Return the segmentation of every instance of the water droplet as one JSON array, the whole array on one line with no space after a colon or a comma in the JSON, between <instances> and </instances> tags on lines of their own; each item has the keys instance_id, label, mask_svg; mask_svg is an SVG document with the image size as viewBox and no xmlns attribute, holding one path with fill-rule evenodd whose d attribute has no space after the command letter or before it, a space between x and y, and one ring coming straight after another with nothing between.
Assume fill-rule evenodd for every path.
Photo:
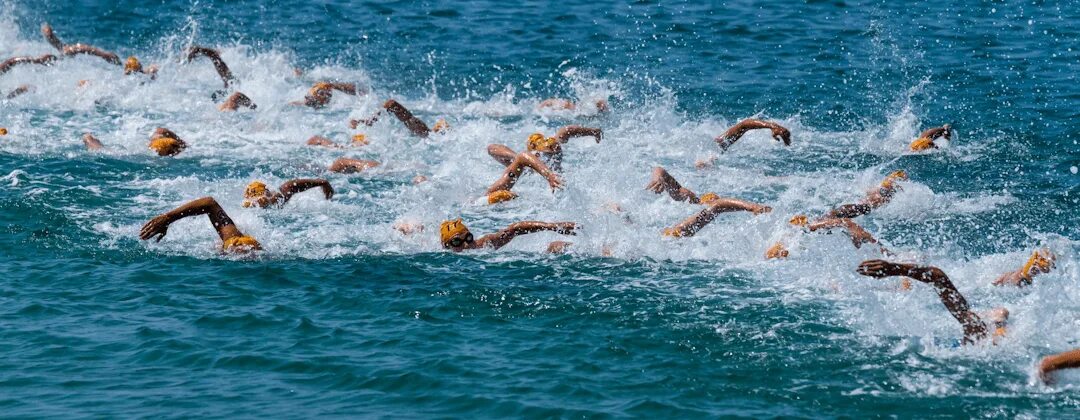
<instances>
[{"instance_id":1,"label":"water droplet","mask_svg":"<svg viewBox=\"0 0 1080 420\"><path fill-rule=\"evenodd\" d=\"M1070 172L1073 174L1077 174L1078 172L1078 167L1076 166L1071 166L1070 168Z\"/></svg>"}]
</instances>

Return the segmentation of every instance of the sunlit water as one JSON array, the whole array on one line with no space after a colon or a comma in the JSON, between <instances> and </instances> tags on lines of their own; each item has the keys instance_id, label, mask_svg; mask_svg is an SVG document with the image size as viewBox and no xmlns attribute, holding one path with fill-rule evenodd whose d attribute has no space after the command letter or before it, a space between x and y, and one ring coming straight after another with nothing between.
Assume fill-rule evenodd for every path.
<instances>
[{"instance_id":1,"label":"sunlit water","mask_svg":"<svg viewBox=\"0 0 1080 420\"><path fill-rule=\"evenodd\" d=\"M94 57L64 59L50 67L24 66L0 76L0 94L29 83L34 92L0 103L0 204L0 352L0 410L9 415L85 414L235 416L404 414L462 416L859 416L897 413L1061 417L1080 409L1080 374L1068 372L1054 388L1036 383L1033 367L1039 356L1080 346L1080 275L1077 266L1080 110L1080 7L1028 3L891 5L821 2L773 7L747 2L718 6L681 4L441 3L165 4L94 2L77 6L14 1L0 8L0 58L54 52L36 31L47 20L66 43L85 42L163 66L157 81L130 76ZM978 311L1005 305L1012 313L1010 335L996 346L955 347L962 331L927 286L898 293L896 280L871 280L853 272L860 261L881 256L871 249L854 250L845 235L799 235L785 223L793 213L815 214L857 199L896 168L911 175L893 202L859 221L904 261L932 264L945 270ZM602 127L603 142L577 138L566 146L565 189L552 193L543 179L530 174L514 189L522 198L500 206L486 206L484 191L503 169L484 152L490 142L521 150L528 134L574 123ZM555 234L523 236L504 249L453 255L439 248L437 223L457 216L481 234L520 220L569 220L583 225L568 256L542 254ZM140 242L137 231L151 216L208 194L216 198L244 232L258 238L266 250L255 260L224 257L205 217L178 221L160 243ZM644 190L653 166L664 166L690 189L766 203L772 214L724 214L693 238L674 240L659 233L699 209ZM301 194L278 211L241 208L244 185L257 178L274 186L292 177L328 177L338 194L327 202L316 192ZM208 60L180 63L181 51L193 43L217 47L259 110L221 114L209 97L222 84ZM391 118L353 131L345 121L370 115L392 96L430 123L445 117L453 130L420 141ZM711 139L740 119L752 116L774 119L792 129L793 145L785 148L764 132L753 132L722 156ZM1058 268L1023 290L990 286L997 274L1017 268L1041 245L1058 253ZM287 105L323 79L354 81L371 91L362 97L337 96L321 111ZM913 156L904 148L921 130L951 122L957 134L938 151ZM177 158L158 158L145 148L151 130L169 126L191 145ZM537 111L538 102L553 95L583 101L608 97L614 112ZM350 177L324 171L340 155L379 160L381 167ZM317 133L343 144L355 133L366 133L371 145L337 150L304 146ZM791 243L792 258L765 262L764 250L783 237ZM108 150L86 153L79 137L94 132ZM426 232L405 237L391 227L400 221L425 225ZM715 169L696 170L694 160L718 156ZM432 181L413 186L416 174Z\"/></svg>"}]
</instances>

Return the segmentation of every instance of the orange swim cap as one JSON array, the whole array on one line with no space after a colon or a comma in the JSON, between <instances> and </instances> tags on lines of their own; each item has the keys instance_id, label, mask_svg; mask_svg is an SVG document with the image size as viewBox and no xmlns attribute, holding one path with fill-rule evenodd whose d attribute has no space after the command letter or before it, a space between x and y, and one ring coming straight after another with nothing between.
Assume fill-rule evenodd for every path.
<instances>
[{"instance_id":1,"label":"orange swim cap","mask_svg":"<svg viewBox=\"0 0 1080 420\"><path fill-rule=\"evenodd\" d=\"M160 156L172 156L180 153L186 147L179 140L169 137L159 137L151 140L149 144L149 148L155 151Z\"/></svg>"},{"instance_id":2,"label":"orange swim cap","mask_svg":"<svg viewBox=\"0 0 1080 420\"><path fill-rule=\"evenodd\" d=\"M355 146L363 146L369 144L369 140L367 139L365 134L356 134L352 136L352 144Z\"/></svg>"},{"instance_id":3,"label":"orange swim cap","mask_svg":"<svg viewBox=\"0 0 1080 420\"><path fill-rule=\"evenodd\" d=\"M244 253L257 250L262 250L261 245L255 238L245 235L237 236L231 237L225 240L222 245L223 252Z\"/></svg>"},{"instance_id":4,"label":"orange swim cap","mask_svg":"<svg viewBox=\"0 0 1080 420\"><path fill-rule=\"evenodd\" d=\"M546 138L540 133L534 133L529 136L527 143L527 151L536 151L546 153L553 153L558 151L560 147L559 141L552 137Z\"/></svg>"},{"instance_id":5,"label":"orange swim cap","mask_svg":"<svg viewBox=\"0 0 1080 420\"><path fill-rule=\"evenodd\" d=\"M0 127L0 136L4 136L8 134L8 130L6 128Z\"/></svg>"},{"instance_id":6,"label":"orange swim cap","mask_svg":"<svg viewBox=\"0 0 1080 420\"><path fill-rule=\"evenodd\" d=\"M1021 277L1029 281L1030 281L1034 274L1043 273L1047 273L1054 269L1056 257L1049 249L1044 248L1034 251L1029 259L1025 264L1021 271Z\"/></svg>"},{"instance_id":7,"label":"orange swim cap","mask_svg":"<svg viewBox=\"0 0 1080 420\"><path fill-rule=\"evenodd\" d=\"M921 137L913 141L909 146L911 151L922 151L934 148L936 147L935 143L930 139L925 137Z\"/></svg>"},{"instance_id":8,"label":"orange swim cap","mask_svg":"<svg viewBox=\"0 0 1080 420\"><path fill-rule=\"evenodd\" d=\"M469 229L463 224L462 219L459 218L453 221L448 220L441 223L440 228L440 234L441 242L444 246L456 236L470 233Z\"/></svg>"},{"instance_id":9,"label":"orange swim cap","mask_svg":"<svg viewBox=\"0 0 1080 420\"><path fill-rule=\"evenodd\" d=\"M437 133L442 133L447 131L451 128L445 119L440 118L440 119L436 121L431 130Z\"/></svg>"},{"instance_id":10,"label":"orange swim cap","mask_svg":"<svg viewBox=\"0 0 1080 420\"><path fill-rule=\"evenodd\" d=\"M891 173L882 181L881 186L883 188L892 188L896 180L907 180L908 176L904 170L896 170Z\"/></svg>"},{"instance_id":11,"label":"orange swim cap","mask_svg":"<svg viewBox=\"0 0 1080 420\"><path fill-rule=\"evenodd\" d=\"M789 220L789 224L797 226L804 226L808 225L808 216L800 214L794 216Z\"/></svg>"},{"instance_id":12,"label":"orange swim cap","mask_svg":"<svg viewBox=\"0 0 1080 420\"><path fill-rule=\"evenodd\" d=\"M710 192L702 195L699 199L699 204L710 205L714 202L720 199L720 198L716 193Z\"/></svg>"},{"instance_id":13,"label":"orange swim cap","mask_svg":"<svg viewBox=\"0 0 1080 420\"><path fill-rule=\"evenodd\" d=\"M783 244L782 242L777 242L766 251L765 256L766 259L777 259L786 258L789 256L789 252Z\"/></svg>"},{"instance_id":14,"label":"orange swim cap","mask_svg":"<svg viewBox=\"0 0 1080 420\"><path fill-rule=\"evenodd\" d=\"M662 234L665 236L677 238L683 237L683 235L682 231L674 228L665 228Z\"/></svg>"},{"instance_id":15,"label":"orange swim cap","mask_svg":"<svg viewBox=\"0 0 1080 420\"><path fill-rule=\"evenodd\" d=\"M515 199L519 196L518 195L508 190L499 190L488 194L488 204L491 205Z\"/></svg>"},{"instance_id":16,"label":"orange swim cap","mask_svg":"<svg viewBox=\"0 0 1080 420\"><path fill-rule=\"evenodd\" d=\"M134 72L142 71L142 66L138 59L133 56L129 56L126 61L124 66L124 70L125 74L130 74Z\"/></svg>"}]
</instances>

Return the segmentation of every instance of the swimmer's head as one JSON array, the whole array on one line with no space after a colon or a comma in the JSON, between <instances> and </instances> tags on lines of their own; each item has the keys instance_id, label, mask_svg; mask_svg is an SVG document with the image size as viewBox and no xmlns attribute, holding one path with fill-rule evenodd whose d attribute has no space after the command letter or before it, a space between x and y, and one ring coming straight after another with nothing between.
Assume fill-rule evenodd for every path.
<instances>
[{"instance_id":1,"label":"swimmer's head","mask_svg":"<svg viewBox=\"0 0 1080 420\"><path fill-rule=\"evenodd\" d=\"M129 56L126 61L124 67L124 73L129 74L142 71L142 66L138 59L134 56Z\"/></svg>"},{"instance_id":2,"label":"swimmer's head","mask_svg":"<svg viewBox=\"0 0 1080 420\"><path fill-rule=\"evenodd\" d=\"M942 128L944 129L943 136L945 139L950 140L951 138L952 128L950 124L944 124Z\"/></svg>"},{"instance_id":3,"label":"swimmer's head","mask_svg":"<svg viewBox=\"0 0 1080 420\"><path fill-rule=\"evenodd\" d=\"M499 190L488 194L488 204L491 205L496 204L515 199L519 196L511 191L505 190Z\"/></svg>"},{"instance_id":4,"label":"swimmer's head","mask_svg":"<svg viewBox=\"0 0 1080 420\"><path fill-rule=\"evenodd\" d=\"M700 204L706 205L710 205L720 199L720 198L716 193L710 192L702 195L699 199Z\"/></svg>"},{"instance_id":5,"label":"swimmer's head","mask_svg":"<svg viewBox=\"0 0 1080 420\"><path fill-rule=\"evenodd\" d=\"M172 156L180 153L185 147L181 141L170 137L158 137L150 140L149 148L155 151L160 156Z\"/></svg>"},{"instance_id":6,"label":"swimmer's head","mask_svg":"<svg viewBox=\"0 0 1080 420\"><path fill-rule=\"evenodd\" d=\"M242 204L243 207L265 207L270 204L271 198L268 190L266 184L260 181L252 181L246 188L244 194L244 200Z\"/></svg>"},{"instance_id":7,"label":"swimmer's head","mask_svg":"<svg viewBox=\"0 0 1080 420\"><path fill-rule=\"evenodd\" d=\"M472 234L460 218L452 221L449 220L442 222L440 226L440 237L443 247L449 249L456 251L462 250L465 246L474 242L474 238Z\"/></svg>"},{"instance_id":8,"label":"swimmer's head","mask_svg":"<svg viewBox=\"0 0 1080 420\"><path fill-rule=\"evenodd\" d=\"M800 214L794 216L789 220L789 224L796 226L808 226L808 216Z\"/></svg>"},{"instance_id":9,"label":"swimmer's head","mask_svg":"<svg viewBox=\"0 0 1080 420\"><path fill-rule=\"evenodd\" d=\"M777 259L786 258L789 256L789 252L786 248L782 242L777 242L766 251L765 256L766 259Z\"/></svg>"},{"instance_id":10,"label":"swimmer's head","mask_svg":"<svg viewBox=\"0 0 1080 420\"><path fill-rule=\"evenodd\" d=\"M1024 266L1021 271L1021 276L1029 281L1035 274L1048 273L1054 268L1056 257L1048 248L1043 248L1033 252L1031 256Z\"/></svg>"},{"instance_id":11,"label":"swimmer's head","mask_svg":"<svg viewBox=\"0 0 1080 420\"><path fill-rule=\"evenodd\" d=\"M8 134L8 130L6 128L2 127L0 127L0 136L5 136Z\"/></svg>"},{"instance_id":12,"label":"swimmer's head","mask_svg":"<svg viewBox=\"0 0 1080 420\"><path fill-rule=\"evenodd\" d=\"M241 254L254 251L261 250L261 245L255 238L245 235L237 236L231 237L225 240L222 245L223 252L236 253L241 253Z\"/></svg>"},{"instance_id":13,"label":"swimmer's head","mask_svg":"<svg viewBox=\"0 0 1080 420\"><path fill-rule=\"evenodd\" d=\"M363 146L369 144L369 140L367 139L365 134L356 134L351 137L352 145L357 146Z\"/></svg>"},{"instance_id":14,"label":"swimmer's head","mask_svg":"<svg viewBox=\"0 0 1080 420\"><path fill-rule=\"evenodd\" d=\"M529 136L527 143L527 150L531 152L553 153L558 152L561 146L558 140L553 137L546 138L540 133L534 133Z\"/></svg>"},{"instance_id":15,"label":"swimmer's head","mask_svg":"<svg viewBox=\"0 0 1080 420\"><path fill-rule=\"evenodd\" d=\"M432 131L439 133L443 133L449 131L450 127L448 123L445 119L439 118L432 127Z\"/></svg>"},{"instance_id":16,"label":"swimmer's head","mask_svg":"<svg viewBox=\"0 0 1080 420\"><path fill-rule=\"evenodd\" d=\"M993 334L992 333L994 339L1006 336L1008 326L1009 312L1005 307L999 307L989 311L985 315L989 320L994 329Z\"/></svg>"},{"instance_id":17,"label":"swimmer's head","mask_svg":"<svg viewBox=\"0 0 1080 420\"><path fill-rule=\"evenodd\" d=\"M610 111L610 107L607 101L603 99L598 99L595 103L598 113L606 113Z\"/></svg>"}]
</instances>

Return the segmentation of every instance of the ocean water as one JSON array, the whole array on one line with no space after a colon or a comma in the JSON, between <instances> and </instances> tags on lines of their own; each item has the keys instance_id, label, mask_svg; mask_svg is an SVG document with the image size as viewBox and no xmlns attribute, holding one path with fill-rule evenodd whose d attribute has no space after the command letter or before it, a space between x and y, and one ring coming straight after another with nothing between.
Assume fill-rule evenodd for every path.
<instances>
[{"instance_id":1,"label":"ocean water","mask_svg":"<svg viewBox=\"0 0 1080 420\"><path fill-rule=\"evenodd\" d=\"M0 93L28 83L34 91L0 104L0 201L0 412L3 416L242 417L802 417L873 416L1072 417L1080 410L1080 372L1064 373L1054 387L1037 382L1033 367L1042 355L1080 347L1080 174L1080 82L1080 4L1073 2L629 2L258 2L12 1L0 2L0 58L54 52L37 31L47 20L66 43L85 42L163 66L157 80L127 76L97 58L80 57L0 74ZM881 257L871 249L854 250L844 234L795 236L786 219L854 201L896 168L911 175L892 203L858 220L903 260L943 268L978 311L1005 305L1012 313L1009 336L996 345L954 346L962 331L927 286L900 293L895 281L860 277L853 269L864 259ZM564 164L566 188L553 194L541 178L528 175L515 189L522 197L502 206L486 206L482 192L503 170L484 151L491 142L522 150L527 134L573 123L602 127L604 140L571 140ZM458 217L482 234L519 220L570 220L584 226L566 256L542 253L555 234L523 236L504 249L452 254L441 250L435 230L442 219ZM724 214L693 238L672 240L659 232L698 210L643 190L653 166L664 166L687 187L772 205L769 215ZM151 216L208 194L217 198L243 231L258 238L267 249L253 260L221 256L216 236L204 217L177 222L160 244L138 241L138 230ZM247 182L326 176L339 194L330 202L306 192L276 211L240 207ZM193 43L217 47L259 110L221 114L209 98L222 83L207 60L180 64L180 51ZM344 122L371 114L391 96L429 122L446 117L453 131L419 141L390 119L353 131ZM989 282L1044 245L1058 254L1057 269L1024 289L993 288ZM711 139L743 117L775 119L791 129L794 143L786 148L756 130L722 156ZM319 79L354 81L371 92L354 98L338 94L323 111L288 106ZM192 146L176 158L158 158L145 149L150 131L169 126ZM904 148L922 129L952 123L956 135L938 151L911 155ZM548 97L611 101L610 115L536 109ZM322 169L341 155L380 160L384 165L360 175L329 174ZM335 150L307 147L303 141L317 133L342 143L359 131L371 138L369 147ZM794 240L791 259L765 262L763 251L780 237ZM89 154L79 141L83 132L94 132L108 150ZM427 226L422 234L403 236L391 227L405 221ZM695 170L694 160L717 156L716 168ZM612 202L624 209L622 216L604 210ZM418 173L432 181L413 186Z\"/></svg>"}]
</instances>

